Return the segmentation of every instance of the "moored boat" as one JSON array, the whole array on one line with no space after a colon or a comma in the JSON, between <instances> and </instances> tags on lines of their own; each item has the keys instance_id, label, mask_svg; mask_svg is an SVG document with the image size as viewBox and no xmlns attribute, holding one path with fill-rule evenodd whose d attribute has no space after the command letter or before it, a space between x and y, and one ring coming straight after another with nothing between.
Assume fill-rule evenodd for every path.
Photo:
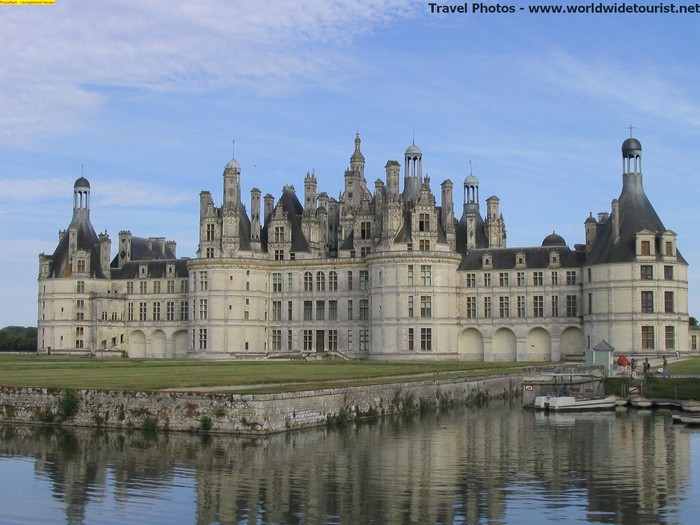
<instances>
[{"instance_id":1,"label":"moored boat","mask_svg":"<svg viewBox=\"0 0 700 525\"><path fill-rule=\"evenodd\" d=\"M687 400L682 403L682 409L687 412L700 412L700 402L695 400Z\"/></svg>"},{"instance_id":2,"label":"moored boat","mask_svg":"<svg viewBox=\"0 0 700 525\"><path fill-rule=\"evenodd\" d=\"M680 422L685 424L688 425L700 425L700 415L696 414L691 415L689 414L683 414L679 416L679 418Z\"/></svg>"},{"instance_id":3,"label":"moored boat","mask_svg":"<svg viewBox=\"0 0 700 525\"><path fill-rule=\"evenodd\" d=\"M620 396L611 396L615 398L615 402L616 406L626 406L628 403L628 399Z\"/></svg>"},{"instance_id":4,"label":"moored boat","mask_svg":"<svg viewBox=\"0 0 700 525\"><path fill-rule=\"evenodd\" d=\"M535 408L542 410L559 411L592 410L602 410L613 409L616 405L616 399L613 395L605 398L596 398L584 399L571 396L560 396L550 395L548 396L538 396L535 400Z\"/></svg>"},{"instance_id":5,"label":"moored boat","mask_svg":"<svg viewBox=\"0 0 700 525\"><path fill-rule=\"evenodd\" d=\"M647 398L641 397L635 397L630 400L630 403L633 407L638 408L648 408L652 407L653 403L653 401Z\"/></svg>"}]
</instances>

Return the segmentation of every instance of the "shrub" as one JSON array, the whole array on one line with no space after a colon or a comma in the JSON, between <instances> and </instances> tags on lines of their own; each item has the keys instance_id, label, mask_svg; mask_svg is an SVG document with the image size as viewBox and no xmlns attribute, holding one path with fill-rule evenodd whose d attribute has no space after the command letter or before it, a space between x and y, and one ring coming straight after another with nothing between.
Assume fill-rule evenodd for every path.
<instances>
[{"instance_id":1,"label":"shrub","mask_svg":"<svg viewBox=\"0 0 700 525\"><path fill-rule=\"evenodd\" d=\"M59 396L57 413L61 420L65 420L77 414L80 403L80 397L72 390L66 390Z\"/></svg>"},{"instance_id":2,"label":"shrub","mask_svg":"<svg viewBox=\"0 0 700 525\"><path fill-rule=\"evenodd\" d=\"M212 420L211 418L207 416L203 416L200 420L200 430L204 432L208 432L212 427L213 425Z\"/></svg>"}]
</instances>

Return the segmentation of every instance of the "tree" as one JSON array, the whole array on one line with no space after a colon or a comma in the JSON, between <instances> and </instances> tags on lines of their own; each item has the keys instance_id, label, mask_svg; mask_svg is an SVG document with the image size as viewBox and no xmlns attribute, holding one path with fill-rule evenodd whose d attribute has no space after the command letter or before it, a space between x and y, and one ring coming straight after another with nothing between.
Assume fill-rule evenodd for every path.
<instances>
[{"instance_id":1,"label":"tree","mask_svg":"<svg viewBox=\"0 0 700 525\"><path fill-rule=\"evenodd\" d=\"M690 316L689 319L689 326L693 327L697 327L699 323L698 324L698 319L692 316Z\"/></svg>"},{"instance_id":2,"label":"tree","mask_svg":"<svg viewBox=\"0 0 700 525\"><path fill-rule=\"evenodd\" d=\"M0 329L0 351L10 351L31 352L36 351L37 345L37 328L32 327L9 326L4 328Z\"/></svg>"}]
</instances>

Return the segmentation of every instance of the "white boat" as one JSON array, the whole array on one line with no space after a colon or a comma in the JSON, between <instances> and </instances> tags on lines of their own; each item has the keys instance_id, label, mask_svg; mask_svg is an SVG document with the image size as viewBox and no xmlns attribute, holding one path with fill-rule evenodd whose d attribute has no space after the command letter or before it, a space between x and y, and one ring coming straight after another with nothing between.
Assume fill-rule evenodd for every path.
<instances>
[{"instance_id":1,"label":"white boat","mask_svg":"<svg viewBox=\"0 0 700 525\"><path fill-rule=\"evenodd\" d=\"M699 402L695 400L687 400L682 403L682 409L687 412L691 412L695 413L700 412L700 402Z\"/></svg>"},{"instance_id":2,"label":"white boat","mask_svg":"<svg viewBox=\"0 0 700 525\"><path fill-rule=\"evenodd\" d=\"M693 415L680 415L678 418L680 422L685 424L688 425L700 425L700 415L695 414Z\"/></svg>"},{"instance_id":3,"label":"white boat","mask_svg":"<svg viewBox=\"0 0 700 525\"><path fill-rule=\"evenodd\" d=\"M631 398L630 403L631 405L636 408L648 408L652 407L653 403L653 401L647 398L641 397L636 397L632 399Z\"/></svg>"},{"instance_id":4,"label":"white boat","mask_svg":"<svg viewBox=\"0 0 700 525\"><path fill-rule=\"evenodd\" d=\"M539 396L535 398L535 408L540 410L561 411L590 410L599 410L614 409L616 405L616 399L613 395L605 398L598 398L582 399L571 396L563 396L549 395L547 396Z\"/></svg>"}]
</instances>

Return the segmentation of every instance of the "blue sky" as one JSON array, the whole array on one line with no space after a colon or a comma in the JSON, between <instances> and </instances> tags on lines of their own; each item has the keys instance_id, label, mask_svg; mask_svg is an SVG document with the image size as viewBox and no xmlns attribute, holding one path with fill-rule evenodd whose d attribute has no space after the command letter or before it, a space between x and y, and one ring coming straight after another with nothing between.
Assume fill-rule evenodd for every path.
<instances>
[{"instance_id":1,"label":"blue sky","mask_svg":"<svg viewBox=\"0 0 700 525\"><path fill-rule=\"evenodd\" d=\"M537 245L554 230L572 246L583 241L583 222L590 212L607 211L621 189L621 144L629 135L629 125L643 146L644 189L665 225L677 233L679 248L690 264L690 314L700 317L700 231L694 211L700 192L693 176L700 137L700 62L698 55L700 14L636 14L536 15L518 10L512 14L430 14L429 2L389 0L223 1L175 2L164 0L58 0L55 6L0 6L0 283L5 297L0 306L0 325L36 325L38 254L55 250L58 230L66 228L71 219L73 183L83 172L92 185L91 217L95 229L116 238L121 229L139 236L163 236L178 242L178 256L194 256L197 245L199 191L208 190L220 205L223 168L233 153L242 167L243 200L247 204L251 187L279 196L285 183L302 190L305 173L315 169L320 190L337 197L358 129L366 162L366 178L371 189L390 158L403 163L403 153L414 137L423 152L423 171L430 176L434 193L445 178L455 182L455 209L462 210L461 184L471 168L479 179L483 213L487 196L499 196L510 247Z\"/></svg>"}]
</instances>

